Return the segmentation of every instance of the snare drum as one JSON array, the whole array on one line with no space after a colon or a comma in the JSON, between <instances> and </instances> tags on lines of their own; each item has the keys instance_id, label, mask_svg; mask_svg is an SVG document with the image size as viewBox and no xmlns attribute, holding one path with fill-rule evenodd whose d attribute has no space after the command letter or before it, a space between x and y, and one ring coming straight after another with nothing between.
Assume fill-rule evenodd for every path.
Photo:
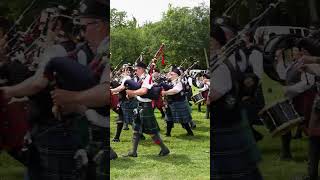
<instances>
[{"instance_id":1,"label":"snare drum","mask_svg":"<svg viewBox=\"0 0 320 180\"><path fill-rule=\"evenodd\" d=\"M11 150L10 149L20 148L23 146L24 142L24 137L29 128L28 121L30 109L30 105L28 100L20 100L13 102L9 104L8 103L4 103L3 99L0 98L2 102L0 104L0 148Z\"/></svg>"},{"instance_id":2,"label":"snare drum","mask_svg":"<svg viewBox=\"0 0 320 180\"><path fill-rule=\"evenodd\" d=\"M258 114L262 121L273 137L285 134L293 128L299 125L304 119L304 118L300 116L294 108L293 103L289 100L288 99L275 103L270 106L265 108L258 113L260 114Z\"/></svg>"},{"instance_id":3,"label":"snare drum","mask_svg":"<svg viewBox=\"0 0 320 180\"><path fill-rule=\"evenodd\" d=\"M203 102L205 100L203 96L202 97L202 93L201 92L197 94L191 97L191 98L195 104L197 104Z\"/></svg>"}]
</instances>

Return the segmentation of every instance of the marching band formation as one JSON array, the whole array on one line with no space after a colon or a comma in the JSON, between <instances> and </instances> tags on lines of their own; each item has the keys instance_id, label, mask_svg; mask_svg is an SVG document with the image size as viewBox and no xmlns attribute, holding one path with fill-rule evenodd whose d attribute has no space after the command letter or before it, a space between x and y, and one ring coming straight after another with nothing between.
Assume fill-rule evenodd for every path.
<instances>
[{"instance_id":1,"label":"marching band formation","mask_svg":"<svg viewBox=\"0 0 320 180\"><path fill-rule=\"evenodd\" d=\"M280 34L266 32L259 38L254 37L259 22L282 2L278 1L265 10L262 14L248 23L243 30L237 30L229 17L215 18L215 21L211 21L210 44L210 68L211 84L209 97L211 117L211 137L215 138L211 140L211 175L213 179L228 180L232 179L243 180L256 180L263 179L258 164L262 157L255 142L263 140L263 136L252 125L264 125L273 138L281 137L280 160L292 160L290 143L292 139L302 139L302 131L309 137L308 168L308 174L297 179L318 180L318 169L320 149L319 128L319 100L318 96L319 90L319 51L320 47L319 30L308 30L309 35L294 33ZM283 100L279 99L266 106L262 91L263 77L264 72L268 75L270 79L279 83L284 89L284 95ZM297 128L296 135L292 136L293 128ZM272 94L272 87L268 87L268 92ZM264 34L269 35L266 40Z\"/></svg>"},{"instance_id":2,"label":"marching band formation","mask_svg":"<svg viewBox=\"0 0 320 180\"><path fill-rule=\"evenodd\" d=\"M125 64L119 69L113 69L111 76L113 80L111 83L111 104L112 110L118 114L116 121L117 126L113 142L120 142L120 136L123 129L128 130L131 124L133 132L132 143L132 150L123 157L137 157L137 148L140 140L145 138L143 134L149 134L152 138L155 144L159 145L161 149L158 156L165 156L169 154L170 150L163 142L159 133L159 126L153 111L157 108L160 112L166 123L166 136L171 138L171 132L175 123L180 123L187 133L186 136L194 136L192 129L197 127L192 118L192 111L190 105L191 100L200 105L205 103L210 84L208 74L197 74L192 78L187 73L199 62L196 62L187 69L180 66L171 66L170 70L160 72L160 69L156 67L157 60L164 47L163 43L160 48L148 65L145 64L141 58L138 58L134 65L129 64ZM199 87L199 93L193 96L192 86Z\"/></svg>"},{"instance_id":3,"label":"marching band formation","mask_svg":"<svg viewBox=\"0 0 320 180\"><path fill-rule=\"evenodd\" d=\"M25 179L33 180L84 179L107 179L109 175L109 125L108 121L110 97L106 92L110 86L109 68L109 2L102 0L96 1L84 0L77 4L76 10L59 5L52 5L43 10L40 16L34 18L34 22L24 31L17 31L19 23L27 12L34 6L34 0L13 25L3 17L0 18L0 37L1 41L0 76L1 81L0 90L0 150L6 152L25 166Z\"/></svg>"}]
</instances>

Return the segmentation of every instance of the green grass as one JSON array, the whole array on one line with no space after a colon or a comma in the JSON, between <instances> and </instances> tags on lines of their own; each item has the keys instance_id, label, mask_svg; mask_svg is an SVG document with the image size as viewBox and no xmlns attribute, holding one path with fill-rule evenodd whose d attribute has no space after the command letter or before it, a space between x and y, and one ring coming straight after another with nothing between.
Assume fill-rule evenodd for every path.
<instances>
[{"instance_id":1,"label":"green grass","mask_svg":"<svg viewBox=\"0 0 320 180\"><path fill-rule=\"evenodd\" d=\"M308 149L307 142L307 138L305 137L301 140L292 140L291 147L292 151L293 159L292 161L280 161L279 157L281 144L280 138L272 138L264 126L261 126L257 129L264 134L264 139L257 144L261 152L262 156L262 161L260 164L260 169L265 179L266 180L289 180L297 176L306 174L307 166L307 153ZM269 104L279 100L283 99L283 90L281 86L276 82L270 80L269 78L265 77L263 83L264 94L268 105ZM268 88L272 88L272 93L267 91Z\"/></svg>"},{"instance_id":2,"label":"green grass","mask_svg":"<svg viewBox=\"0 0 320 180\"><path fill-rule=\"evenodd\" d=\"M197 127L194 131L195 137L186 137L186 131L182 128L180 124L175 124L175 126L172 130L172 137L165 137L165 122L161 117L160 112L156 109L155 114L161 130L161 135L166 145L170 148L171 154L165 157L159 157L157 156L160 150L158 146L152 143L151 138L146 134L146 140L139 142L138 154L138 158L123 158L122 155L128 152L132 146L131 145L132 131L130 126L130 131L123 131L120 138L121 142L116 143L112 142L111 145L120 157L118 159L111 161L111 179L119 179L123 180L130 179L137 179L142 180L146 179L151 180L170 179L183 180L181 179L200 180L210 179L209 175L210 173L210 133L209 129L210 125L209 120L204 118L205 116L205 107L202 105L202 112L198 112L195 105L193 105L193 118L197 124ZM116 113L111 113L111 137L114 136L116 124L115 123Z\"/></svg>"},{"instance_id":3,"label":"green grass","mask_svg":"<svg viewBox=\"0 0 320 180\"><path fill-rule=\"evenodd\" d=\"M11 158L10 156L5 153L2 152L0 155L0 180L23 180L24 167L19 163Z\"/></svg>"}]
</instances>

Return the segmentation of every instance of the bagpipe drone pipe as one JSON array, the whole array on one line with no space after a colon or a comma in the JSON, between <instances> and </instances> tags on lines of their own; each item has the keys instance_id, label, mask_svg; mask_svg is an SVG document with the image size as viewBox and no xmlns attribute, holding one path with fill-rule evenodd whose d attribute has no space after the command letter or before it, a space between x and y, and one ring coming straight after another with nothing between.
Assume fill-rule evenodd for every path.
<instances>
[{"instance_id":1,"label":"bagpipe drone pipe","mask_svg":"<svg viewBox=\"0 0 320 180\"><path fill-rule=\"evenodd\" d=\"M159 99L162 90L168 90L172 88L173 88L173 86L164 82L159 83L161 84L153 85L151 89L148 89L148 93L140 97L145 98L146 98L150 99L155 100ZM124 83L126 89L131 90L136 90L141 88L141 84L140 83L133 80L126 80Z\"/></svg>"}]
</instances>

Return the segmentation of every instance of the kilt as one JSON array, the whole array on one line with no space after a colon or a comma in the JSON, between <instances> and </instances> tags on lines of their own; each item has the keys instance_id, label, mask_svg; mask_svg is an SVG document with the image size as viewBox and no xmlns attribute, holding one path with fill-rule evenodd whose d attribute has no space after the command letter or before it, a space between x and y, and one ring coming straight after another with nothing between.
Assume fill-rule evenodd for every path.
<instances>
[{"instance_id":1,"label":"kilt","mask_svg":"<svg viewBox=\"0 0 320 180\"><path fill-rule=\"evenodd\" d=\"M245 112L241 113L242 119L241 121L231 123L227 126L214 126L212 132L212 137L215 137L212 142L211 151L212 156L211 163L211 175L213 179L230 180L234 179L241 180L261 179L260 174L257 169L257 164L261 157L259 152L256 146L252 133L248 124L247 118Z\"/></svg>"},{"instance_id":2,"label":"kilt","mask_svg":"<svg viewBox=\"0 0 320 180\"><path fill-rule=\"evenodd\" d=\"M315 89L312 88L310 89L295 97L294 97L292 101L295 109L298 113L299 114L304 117L304 125L303 123L304 131L308 134L309 132L308 127L310 122L312 109L314 100L315 100L316 93Z\"/></svg>"},{"instance_id":3,"label":"kilt","mask_svg":"<svg viewBox=\"0 0 320 180\"><path fill-rule=\"evenodd\" d=\"M152 107L152 103L150 102L147 103L139 102L134 116L135 116L133 120L133 130L138 132L140 133L151 134L155 134L159 132L160 130L159 126L154 115L154 112Z\"/></svg>"},{"instance_id":4,"label":"kilt","mask_svg":"<svg viewBox=\"0 0 320 180\"><path fill-rule=\"evenodd\" d=\"M137 108L138 104L137 100L133 98L129 100L126 100L120 103L121 111L122 109L123 119L124 123L131 124L132 124L133 120L134 113L133 112L134 109Z\"/></svg>"},{"instance_id":5,"label":"kilt","mask_svg":"<svg viewBox=\"0 0 320 180\"><path fill-rule=\"evenodd\" d=\"M312 112L309 124L308 125L308 135L311 136L320 136L320 96L318 95L317 95L314 101L313 108L312 107Z\"/></svg>"},{"instance_id":6,"label":"kilt","mask_svg":"<svg viewBox=\"0 0 320 180\"><path fill-rule=\"evenodd\" d=\"M156 100L154 100L155 107L159 109L160 110L164 107L164 103L162 98L160 97Z\"/></svg>"},{"instance_id":7,"label":"kilt","mask_svg":"<svg viewBox=\"0 0 320 180\"><path fill-rule=\"evenodd\" d=\"M33 157L39 160L38 171L40 179L53 180L75 180L79 179L80 173L79 168L77 165L77 161L73 158L77 150L82 148L83 143L84 143L80 134L81 131L78 128L72 121L76 117L72 117L74 118L68 119L72 123L56 122L52 124L44 126L40 126L37 133L34 137L33 141L35 149L38 153L38 157ZM31 161L35 160L32 157Z\"/></svg>"},{"instance_id":8,"label":"kilt","mask_svg":"<svg viewBox=\"0 0 320 180\"><path fill-rule=\"evenodd\" d=\"M109 158L109 153L107 150L110 143L109 142L108 136L110 133L110 129L108 128L99 127L94 125L90 125L90 140L89 144L87 148L89 160L89 172L90 170L89 175L92 179L101 180L108 179L109 177L109 171L110 167Z\"/></svg>"},{"instance_id":9,"label":"kilt","mask_svg":"<svg viewBox=\"0 0 320 180\"><path fill-rule=\"evenodd\" d=\"M170 107L166 109L166 116L167 116L166 120L168 121L172 121L175 123L188 123L192 121L191 112L190 114L189 104L186 103L186 101L178 101L174 102L170 102L168 106Z\"/></svg>"}]
</instances>

